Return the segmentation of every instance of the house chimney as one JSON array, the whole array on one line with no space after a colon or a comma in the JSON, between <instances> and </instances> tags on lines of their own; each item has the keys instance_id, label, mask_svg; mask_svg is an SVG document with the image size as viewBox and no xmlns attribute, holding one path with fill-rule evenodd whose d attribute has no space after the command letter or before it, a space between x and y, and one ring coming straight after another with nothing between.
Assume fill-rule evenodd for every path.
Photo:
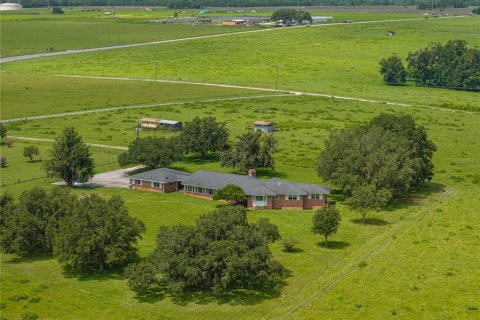
<instances>
[{"instance_id":1,"label":"house chimney","mask_svg":"<svg viewBox=\"0 0 480 320\"><path fill-rule=\"evenodd\" d=\"M254 169L249 169L248 172L248 176L255 177L256 177L256 170Z\"/></svg>"}]
</instances>

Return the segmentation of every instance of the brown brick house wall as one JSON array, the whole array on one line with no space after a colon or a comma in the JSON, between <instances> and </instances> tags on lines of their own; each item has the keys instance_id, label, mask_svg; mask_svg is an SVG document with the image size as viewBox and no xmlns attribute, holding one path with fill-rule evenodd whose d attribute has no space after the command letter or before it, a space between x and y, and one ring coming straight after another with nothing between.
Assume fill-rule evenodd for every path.
<instances>
[{"instance_id":1,"label":"brown brick house wall","mask_svg":"<svg viewBox=\"0 0 480 320\"><path fill-rule=\"evenodd\" d=\"M273 197L271 196L267 196L267 206L260 208L267 209L273 209ZM253 205L253 196L248 195L247 198L247 208L255 208Z\"/></svg>"},{"instance_id":2,"label":"brown brick house wall","mask_svg":"<svg viewBox=\"0 0 480 320\"><path fill-rule=\"evenodd\" d=\"M304 199L304 209L318 209L322 207L326 204L327 199L327 195L323 195L323 199L308 199L308 196L305 196Z\"/></svg>"},{"instance_id":3,"label":"brown brick house wall","mask_svg":"<svg viewBox=\"0 0 480 320\"><path fill-rule=\"evenodd\" d=\"M178 182L176 181L171 182L163 184L162 185L161 183L159 188L152 186L155 184L151 181L148 181L142 180L142 185L138 185L134 184L134 179L131 179L130 182L132 186L132 189L140 190L144 190L156 192L165 193L174 192L178 190Z\"/></svg>"},{"instance_id":4,"label":"brown brick house wall","mask_svg":"<svg viewBox=\"0 0 480 320\"><path fill-rule=\"evenodd\" d=\"M213 195L206 194L202 194L198 193L184 191L184 194L200 198L213 200Z\"/></svg>"}]
</instances>

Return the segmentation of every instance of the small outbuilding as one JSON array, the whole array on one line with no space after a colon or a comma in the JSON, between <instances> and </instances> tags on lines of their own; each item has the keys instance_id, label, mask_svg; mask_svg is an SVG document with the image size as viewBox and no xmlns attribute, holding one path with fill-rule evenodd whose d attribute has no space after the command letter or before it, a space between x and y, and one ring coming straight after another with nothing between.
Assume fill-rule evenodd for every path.
<instances>
[{"instance_id":1,"label":"small outbuilding","mask_svg":"<svg viewBox=\"0 0 480 320\"><path fill-rule=\"evenodd\" d=\"M246 26L247 24L247 20L241 19L231 19L233 20L228 20L222 21L222 26Z\"/></svg>"},{"instance_id":2,"label":"small outbuilding","mask_svg":"<svg viewBox=\"0 0 480 320\"><path fill-rule=\"evenodd\" d=\"M174 120L170 120L151 118L143 118L138 121L138 125L140 128L151 129L158 129L163 127L164 128L175 130L181 130L182 128L182 122Z\"/></svg>"},{"instance_id":3,"label":"small outbuilding","mask_svg":"<svg viewBox=\"0 0 480 320\"><path fill-rule=\"evenodd\" d=\"M334 18L330 16L312 16L312 23L329 23L334 21Z\"/></svg>"},{"instance_id":4,"label":"small outbuilding","mask_svg":"<svg viewBox=\"0 0 480 320\"><path fill-rule=\"evenodd\" d=\"M275 128L273 122L267 121L255 121L254 124L254 131L269 132L274 132L275 130Z\"/></svg>"},{"instance_id":5,"label":"small outbuilding","mask_svg":"<svg viewBox=\"0 0 480 320\"><path fill-rule=\"evenodd\" d=\"M15 11L22 10L23 6L21 4L17 3L1 3L0 6L0 11Z\"/></svg>"}]
</instances>

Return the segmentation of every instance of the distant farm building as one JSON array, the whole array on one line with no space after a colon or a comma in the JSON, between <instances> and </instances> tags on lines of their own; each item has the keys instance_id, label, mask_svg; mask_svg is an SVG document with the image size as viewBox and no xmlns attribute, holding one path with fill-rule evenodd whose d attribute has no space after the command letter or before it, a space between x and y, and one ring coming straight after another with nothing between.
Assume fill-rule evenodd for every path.
<instances>
[{"instance_id":1,"label":"distant farm building","mask_svg":"<svg viewBox=\"0 0 480 320\"><path fill-rule=\"evenodd\" d=\"M334 18L329 16L312 16L312 23L326 23L333 22L334 20Z\"/></svg>"},{"instance_id":2,"label":"distant farm building","mask_svg":"<svg viewBox=\"0 0 480 320\"><path fill-rule=\"evenodd\" d=\"M274 132L275 130L275 128L273 122L267 121L255 121L254 124L254 131L269 132Z\"/></svg>"},{"instance_id":3,"label":"distant farm building","mask_svg":"<svg viewBox=\"0 0 480 320\"><path fill-rule=\"evenodd\" d=\"M247 20L241 19L234 19L232 20L228 20L222 21L222 26L243 26L247 25Z\"/></svg>"},{"instance_id":4,"label":"distant farm building","mask_svg":"<svg viewBox=\"0 0 480 320\"><path fill-rule=\"evenodd\" d=\"M15 11L22 10L23 6L21 4L15 3L4 3L0 4L0 11Z\"/></svg>"},{"instance_id":5,"label":"distant farm building","mask_svg":"<svg viewBox=\"0 0 480 320\"><path fill-rule=\"evenodd\" d=\"M151 129L159 129L163 127L163 128L176 130L180 130L182 127L182 122L173 120L168 120L152 118L143 118L138 121L138 124L140 128Z\"/></svg>"}]
</instances>

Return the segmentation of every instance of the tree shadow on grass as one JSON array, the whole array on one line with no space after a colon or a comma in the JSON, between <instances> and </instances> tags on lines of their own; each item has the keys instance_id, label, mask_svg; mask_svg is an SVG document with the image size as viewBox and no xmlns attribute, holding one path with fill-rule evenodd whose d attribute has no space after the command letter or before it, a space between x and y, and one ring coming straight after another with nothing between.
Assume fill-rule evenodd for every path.
<instances>
[{"instance_id":1,"label":"tree shadow on grass","mask_svg":"<svg viewBox=\"0 0 480 320\"><path fill-rule=\"evenodd\" d=\"M266 169L256 169L256 174L258 177L267 178L277 178L284 179L286 176L286 174L282 172L274 171Z\"/></svg>"},{"instance_id":2,"label":"tree shadow on grass","mask_svg":"<svg viewBox=\"0 0 480 320\"><path fill-rule=\"evenodd\" d=\"M346 199L344 195L341 191L342 190L334 189L333 189L330 192L329 196L328 194L328 200L332 202L344 202Z\"/></svg>"},{"instance_id":3,"label":"tree shadow on grass","mask_svg":"<svg viewBox=\"0 0 480 320\"><path fill-rule=\"evenodd\" d=\"M410 192L406 195L395 199L382 210L389 211L394 211L400 209L408 208L408 207L421 205L423 200L428 197L434 194L440 193L445 191L446 186L440 183L432 182L428 182L415 189Z\"/></svg>"},{"instance_id":4,"label":"tree shadow on grass","mask_svg":"<svg viewBox=\"0 0 480 320\"><path fill-rule=\"evenodd\" d=\"M226 304L234 306L237 305L254 305L263 302L263 301L280 297L287 278L291 277L291 271L284 268L284 274L275 288L265 288L265 287L254 289L234 288L222 293L216 293L209 291L203 291L199 290L180 293L173 293L163 286L158 286L145 290L135 290L135 297L139 302L148 303L154 303L162 300L167 297L171 298L172 302L180 306L185 306L193 303L201 305L214 304L221 305Z\"/></svg>"},{"instance_id":5,"label":"tree shadow on grass","mask_svg":"<svg viewBox=\"0 0 480 320\"><path fill-rule=\"evenodd\" d=\"M40 163L44 161L40 159L35 159L33 160L29 160L26 162L31 163Z\"/></svg>"},{"instance_id":6,"label":"tree shadow on grass","mask_svg":"<svg viewBox=\"0 0 480 320\"><path fill-rule=\"evenodd\" d=\"M318 242L317 245L323 248L328 249L333 249L331 250L340 249L344 249L350 246L350 244L349 242L341 241L334 241L330 240L329 242L328 240L328 245L329 246L325 247L325 241Z\"/></svg>"},{"instance_id":7,"label":"tree shadow on grass","mask_svg":"<svg viewBox=\"0 0 480 320\"><path fill-rule=\"evenodd\" d=\"M303 249L296 247L294 247L294 248L289 251L288 251L284 249L282 249L282 252L289 254L303 253L304 251Z\"/></svg>"},{"instance_id":8,"label":"tree shadow on grass","mask_svg":"<svg viewBox=\"0 0 480 320\"><path fill-rule=\"evenodd\" d=\"M171 166L168 168L175 170L183 171L186 172L190 172L188 168L183 166Z\"/></svg>"},{"instance_id":9,"label":"tree shadow on grass","mask_svg":"<svg viewBox=\"0 0 480 320\"><path fill-rule=\"evenodd\" d=\"M391 223L387 221L379 218L373 218L369 217L371 218L365 218L365 222L364 224L366 225L384 226L389 224ZM356 219L351 219L350 221L356 224L363 224L362 218L354 218Z\"/></svg>"},{"instance_id":10,"label":"tree shadow on grass","mask_svg":"<svg viewBox=\"0 0 480 320\"><path fill-rule=\"evenodd\" d=\"M43 255L39 254L16 254L9 259L5 261L6 263L15 264L28 263L44 261L53 259L54 258L50 255L46 254Z\"/></svg>"},{"instance_id":11,"label":"tree shadow on grass","mask_svg":"<svg viewBox=\"0 0 480 320\"><path fill-rule=\"evenodd\" d=\"M65 278L74 278L80 281L105 281L114 279L115 280L121 280L125 278L124 276L123 269L120 267L109 269L104 270L106 271L101 272L97 269L92 268L84 270L73 267L69 265L64 265L63 268L62 273Z\"/></svg>"},{"instance_id":12,"label":"tree shadow on grass","mask_svg":"<svg viewBox=\"0 0 480 320\"><path fill-rule=\"evenodd\" d=\"M187 156L182 160L187 163L200 164L218 162L219 160L219 155L217 154L211 153L213 154L207 154L203 159L198 155L191 155Z\"/></svg>"},{"instance_id":13,"label":"tree shadow on grass","mask_svg":"<svg viewBox=\"0 0 480 320\"><path fill-rule=\"evenodd\" d=\"M133 290L135 293L135 298L138 302L143 303L154 303L158 301L161 301L166 297L167 293L164 287L155 287L143 290Z\"/></svg>"}]
</instances>

